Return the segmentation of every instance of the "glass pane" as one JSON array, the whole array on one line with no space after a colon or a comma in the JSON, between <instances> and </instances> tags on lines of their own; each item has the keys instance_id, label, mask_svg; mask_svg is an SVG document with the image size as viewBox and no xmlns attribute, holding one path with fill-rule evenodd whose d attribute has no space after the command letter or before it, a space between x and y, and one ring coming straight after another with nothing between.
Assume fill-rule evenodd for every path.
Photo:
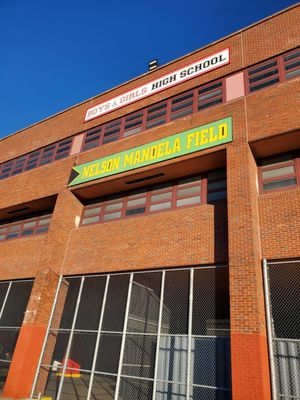
<instances>
[{"instance_id":1,"label":"glass pane","mask_svg":"<svg viewBox=\"0 0 300 400\"><path fill-rule=\"evenodd\" d=\"M187 389L186 385L176 383L166 382L157 382L157 386L155 399L158 400L186 400L186 395ZM198 400L202 400L202 396L196 399ZM205 398L203 398L203 400L208 400Z\"/></svg>"},{"instance_id":2,"label":"glass pane","mask_svg":"<svg viewBox=\"0 0 300 400\"><path fill-rule=\"evenodd\" d=\"M181 199L176 201L176 206L178 207L188 205L196 204L200 204L201 202L201 198L200 196L196 196L194 197L190 197L185 199Z\"/></svg>"},{"instance_id":3,"label":"glass pane","mask_svg":"<svg viewBox=\"0 0 300 400\"><path fill-rule=\"evenodd\" d=\"M138 133L141 132L142 128L141 126L128 130L126 130L123 135L125 137L127 137Z\"/></svg>"},{"instance_id":4,"label":"glass pane","mask_svg":"<svg viewBox=\"0 0 300 400\"><path fill-rule=\"evenodd\" d=\"M276 79L269 80L255 86L250 87L250 92L252 92L263 88L277 83L279 82L279 78L274 78Z\"/></svg>"},{"instance_id":5,"label":"glass pane","mask_svg":"<svg viewBox=\"0 0 300 400\"><path fill-rule=\"evenodd\" d=\"M144 204L146 203L146 198L140 198L133 200L129 200L127 203L127 205L128 207Z\"/></svg>"},{"instance_id":6,"label":"glass pane","mask_svg":"<svg viewBox=\"0 0 300 400\"><path fill-rule=\"evenodd\" d=\"M48 226L44 226L46 227L41 227L36 230L36 233L44 233L48 231Z\"/></svg>"},{"instance_id":7,"label":"glass pane","mask_svg":"<svg viewBox=\"0 0 300 400\"><path fill-rule=\"evenodd\" d=\"M222 94L222 90L220 89L198 97L198 101L200 102L211 98L215 96L220 96Z\"/></svg>"},{"instance_id":8,"label":"glass pane","mask_svg":"<svg viewBox=\"0 0 300 400\"><path fill-rule=\"evenodd\" d=\"M257 75L254 77L249 79L249 83L251 83L259 81L267 78L271 76L276 75L278 74L278 70L276 69L269 71L259 75Z\"/></svg>"},{"instance_id":9,"label":"glass pane","mask_svg":"<svg viewBox=\"0 0 300 400\"><path fill-rule=\"evenodd\" d=\"M103 221L113 220L114 219L121 218L121 212L118 212L114 213L110 213L103 216Z\"/></svg>"},{"instance_id":10,"label":"glass pane","mask_svg":"<svg viewBox=\"0 0 300 400\"><path fill-rule=\"evenodd\" d=\"M20 230L21 226L21 224L17 224L19 225L15 225L9 226L9 232L18 232Z\"/></svg>"},{"instance_id":11,"label":"glass pane","mask_svg":"<svg viewBox=\"0 0 300 400\"><path fill-rule=\"evenodd\" d=\"M163 333L182 334L186 334L188 326L188 315L189 293L189 282L190 270L181 270L179 271L167 271L165 279L164 302L163 322L162 331Z\"/></svg>"},{"instance_id":12,"label":"glass pane","mask_svg":"<svg viewBox=\"0 0 300 400\"><path fill-rule=\"evenodd\" d=\"M262 172L263 179L278 177L286 175L294 174L295 172L294 166L292 165L284 167L283 167L265 171Z\"/></svg>"},{"instance_id":13,"label":"glass pane","mask_svg":"<svg viewBox=\"0 0 300 400\"><path fill-rule=\"evenodd\" d=\"M12 239L18 237L19 235L19 233L11 233L7 235L8 240L9 239Z\"/></svg>"},{"instance_id":14,"label":"glass pane","mask_svg":"<svg viewBox=\"0 0 300 400\"><path fill-rule=\"evenodd\" d=\"M193 186L185 189L177 190L177 196L180 197L181 197L198 193L200 193L201 188L199 187L201 186Z\"/></svg>"},{"instance_id":15,"label":"glass pane","mask_svg":"<svg viewBox=\"0 0 300 400\"><path fill-rule=\"evenodd\" d=\"M79 278L73 278L68 280L69 285L68 288L67 295L61 320L60 327L62 329L70 329L72 325L73 318L77 300L78 293L81 279Z\"/></svg>"},{"instance_id":16,"label":"glass pane","mask_svg":"<svg viewBox=\"0 0 300 400\"><path fill-rule=\"evenodd\" d=\"M122 208L123 202L118 202L120 203L110 204L105 206L105 211L110 211Z\"/></svg>"},{"instance_id":17,"label":"glass pane","mask_svg":"<svg viewBox=\"0 0 300 400\"><path fill-rule=\"evenodd\" d=\"M35 226L36 222L36 220L33 220L35 221L28 222L24 224L24 228L27 228Z\"/></svg>"},{"instance_id":18,"label":"glass pane","mask_svg":"<svg viewBox=\"0 0 300 400\"><path fill-rule=\"evenodd\" d=\"M11 286L10 290L0 322L0 326L10 326L17 327L21 326L23 320L31 290L33 282L29 281L27 282L13 282Z\"/></svg>"},{"instance_id":19,"label":"glass pane","mask_svg":"<svg viewBox=\"0 0 300 400\"><path fill-rule=\"evenodd\" d=\"M141 214L145 213L145 207L141 207L139 208L138 208L126 210L126 216L135 215L137 214Z\"/></svg>"},{"instance_id":20,"label":"glass pane","mask_svg":"<svg viewBox=\"0 0 300 400\"><path fill-rule=\"evenodd\" d=\"M127 400L147 400L152 399L152 394L153 382L145 380L128 378L121 378L119 395L118 399Z\"/></svg>"},{"instance_id":21,"label":"glass pane","mask_svg":"<svg viewBox=\"0 0 300 400\"><path fill-rule=\"evenodd\" d=\"M107 296L104 316L103 325L103 330L112 331L117 331L122 332L123 330L124 321L127 298L129 279L129 274L122 275L115 275L110 277L110 279Z\"/></svg>"},{"instance_id":22,"label":"glass pane","mask_svg":"<svg viewBox=\"0 0 300 400\"><path fill-rule=\"evenodd\" d=\"M97 334L95 333L75 332L72 341L71 349L69 359L69 363L71 368L78 369L91 370L94 354Z\"/></svg>"},{"instance_id":23,"label":"glass pane","mask_svg":"<svg viewBox=\"0 0 300 400\"><path fill-rule=\"evenodd\" d=\"M101 207L94 207L96 208L89 209L85 209L84 212L84 217L90 216L92 215L99 214L101 209Z\"/></svg>"},{"instance_id":24,"label":"glass pane","mask_svg":"<svg viewBox=\"0 0 300 400\"><path fill-rule=\"evenodd\" d=\"M129 314L128 319L127 332L138 332L157 333L158 329L158 322L160 298L161 275L160 271L155 273L135 273L132 288Z\"/></svg>"},{"instance_id":25,"label":"glass pane","mask_svg":"<svg viewBox=\"0 0 300 400\"><path fill-rule=\"evenodd\" d=\"M165 192L167 193L163 193L156 195L152 195L151 198L151 202L153 202L158 201L171 199L172 195L172 192Z\"/></svg>"},{"instance_id":26,"label":"glass pane","mask_svg":"<svg viewBox=\"0 0 300 400\"><path fill-rule=\"evenodd\" d=\"M106 400L114 400L116 383L117 378L113 376L99 374L95 373L92 387L91 398L93 400L103 399Z\"/></svg>"},{"instance_id":27,"label":"glass pane","mask_svg":"<svg viewBox=\"0 0 300 400\"><path fill-rule=\"evenodd\" d=\"M101 372L105 372L115 374L117 374L118 370L119 362L120 351L122 339L122 334L105 334L101 333L96 364L95 370Z\"/></svg>"},{"instance_id":28,"label":"glass pane","mask_svg":"<svg viewBox=\"0 0 300 400\"><path fill-rule=\"evenodd\" d=\"M42 218L39 222L39 225L46 225L50 223L51 219L51 217L43 219Z\"/></svg>"},{"instance_id":29,"label":"glass pane","mask_svg":"<svg viewBox=\"0 0 300 400\"><path fill-rule=\"evenodd\" d=\"M96 277L86 277L83 288L76 322L75 329L93 330L97 330L99 322L106 280L106 276L100 276Z\"/></svg>"},{"instance_id":30,"label":"glass pane","mask_svg":"<svg viewBox=\"0 0 300 400\"><path fill-rule=\"evenodd\" d=\"M198 317L193 319L193 325L192 332L194 335L223 336L229 335L230 324L229 317L229 291L228 268L212 268L210 269L198 269L194 271L194 283L193 306L193 315Z\"/></svg>"},{"instance_id":31,"label":"glass pane","mask_svg":"<svg viewBox=\"0 0 300 400\"><path fill-rule=\"evenodd\" d=\"M93 216L95 217L83 218L81 224L86 225L99 222L100 220L100 216Z\"/></svg>"},{"instance_id":32,"label":"glass pane","mask_svg":"<svg viewBox=\"0 0 300 400\"><path fill-rule=\"evenodd\" d=\"M171 202L166 202L164 203L160 203L153 205L150 206L150 211L157 211L165 209L171 208Z\"/></svg>"},{"instance_id":33,"label":"glass pane","mask_svg":"<svg viewBox=\"0 0 300 400\"><path fill-rule=\"evenodd\" d=\"M226 388L230 388L231 383L230 370L230 345L229 338L205 338L192 338L191 378L194 384Z\"/></svg>"},{"instance_id":34,"label":"glass pane","mask_svg":"<svg viewBox=\"0 0 300 400\"><path fill-rule=\"evenodd\" d=\"M263 65L260 65L250 70L249 71L249 75L252 75L267 69L272 67L277 66L277 61L275 60L273 61L272 61Z\"/></svg>"},{"instance_id":35,"label":"glass pane","mask_svg":"<svg viewBox=\"0 0 300 400\"><path fill-rule=\"evenodd\" d=\"M34 229L29 229L27 230L23 230L25 231L21 232L21 236L25 236L32 235L34 233Z\"/></svg>"},{"instance_id":36,"label":"glass pane","mask_svg":"<svg viewBox=\"0 0 300 400\"><path fill-rule=\"evenodd\" d=\"M186 383L187 376L187 372L188 336L167 336L163 335L160 339L159 351L158 360L158 380L171 381Z\"/></svg>"},{"instance_id":37,"label":"glass pane","mask_svg":"<svg viewBox=\"0 0 300 400\"><path fill-rule=\"evenodd\" d=\"M277 189L290 186L293 186L297 184L297 182L296 178L289 178L291 179L287 179L265 183L263 184L263 188L264 190L268 190Z\"/></svg>"},{"instance_id":38,"label":"glass pane","mask_svg":"<svg viewBox=\"0 0 300 400\"><path fill-rule=\"evenodd\" d=\"M190 109L187 109L180 112L174 113L171 115L171 120L178 119L176 118L180 118L186 115L192 114L193 111L191 107Z\"/></svg>"},{"instance_id":39,"label":"glass pane","mask_svg":"<svg viewBox=\"0 0 300 400\"><path fill-rule=\"evenodd\" d=\"M300 69L296 70L286 73L286 79L292 78L296 76L300 75Z\"/></svg>"}]
</instances>

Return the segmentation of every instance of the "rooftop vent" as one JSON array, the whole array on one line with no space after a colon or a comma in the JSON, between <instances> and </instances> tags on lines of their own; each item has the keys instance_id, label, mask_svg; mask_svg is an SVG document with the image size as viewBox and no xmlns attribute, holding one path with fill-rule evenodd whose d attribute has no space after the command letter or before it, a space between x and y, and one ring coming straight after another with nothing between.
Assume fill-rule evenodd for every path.
<instances>
[{"instance_id":1,"label":"rooftop vent","mask_svg":"<svg viewBox=\"0 0 300 400\"><path fill-rule=\"evenodd\" d=\"M151 71L155 69L159 66L158 61L157 59L155 59L151 60L148 64L148 70Z\"/></svg>"}]
</instances>

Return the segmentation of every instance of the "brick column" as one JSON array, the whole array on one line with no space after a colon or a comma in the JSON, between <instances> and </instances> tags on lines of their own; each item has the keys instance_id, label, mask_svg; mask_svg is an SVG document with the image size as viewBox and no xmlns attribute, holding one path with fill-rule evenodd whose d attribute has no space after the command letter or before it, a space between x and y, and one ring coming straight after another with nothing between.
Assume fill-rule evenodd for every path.
<instances>
[{"instance_id":1,"label":"brick column","mask_svg":"<svg viewBox=\"0 0 300 400\"><path fill-rule=\"evenodd\" d=\"M231 343L232 385L233 400L267 400L271 399L270 390L270 383L266 329L262 272L261 261L258 211L257 202L257 195L256 164L246 139L242 138L233 142L227 149L228 212L228 230L230 293Z\"/></svg>"},{"instance_id":2,"label":"brick column","mask_svg":"<svg viewBox=\"0 0 300 400\"><path fill-rule=\"evenodd\" d=\"M58 196L42 255L40 262L40 269L35 278L35 280L28 304L24 319L17 342L6 382L4 388L3 396L15 398L26 398L30 396L31 391L39 358L41 352L58 283L59 276L62 272L64 259L68 246L69 238L73 229L76 229L76 221L82 210L82 205L70 191L65 189ZM59 312L55 314L54 327L58 327L60 320L67 290L66 285L63 285L63 289L60 293L59 300ZM48 364L50 361L55 344L55 340L51 340L51 346L47 345L47 350L45 356ZM43 391L47 376L41 375L39 381L39 390Z\"/></svg>"}]
</instances>

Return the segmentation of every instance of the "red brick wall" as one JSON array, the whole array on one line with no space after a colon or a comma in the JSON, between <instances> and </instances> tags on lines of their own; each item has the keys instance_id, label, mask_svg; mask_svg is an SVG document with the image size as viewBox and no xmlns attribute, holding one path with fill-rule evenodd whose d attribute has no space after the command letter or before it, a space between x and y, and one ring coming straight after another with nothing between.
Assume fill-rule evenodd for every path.
<instances>
[{"instance_id":1,"label":"red brick wall","mask_svg":"<svg viewBox=\"0 0 300 400\"><path fill-rule=\"evenodd\" d=\"M40 267L40 261L43 248L47 235L44 234L24 238L7 240L7 241L0 242L0 280L4 280L26 278L31 278L35 276Z\"/></svg>"},{"instance_id":2,"label":"red brick wall","mask_svg":"<svg viewBox=\"0 0 300 400\"><path fill-rule=\"evenodd\" d=\"M205 205L149 215L142 217L133 218L83 227L73 232L71 238L63 270L63 274L78 274L94 272L100 272L192 265L227 262L226 206L222 204L217 205Z\"/></svg>"},{"instance_id":3,"label":"red brick wall","mask_svg":"<svg viewBox=\"0 0 300 400\"><path fill-rule=\"evenodd\" d=\"M262 195L258 198L261 237L262 257L268 259L278 259L291 258L295 257L299 258L300 254L300 188L293 190L285 190Z\"/></svg>"},{"instance_id":4,"label":"red brick wall","mask_svg":"<svg viewBox=\"0 0 300 400\"><path fill-rule=\"evenodd\" d=\"M299 129L299 79L294 79L199 113L67 159L0 181L0 209L52 195L58 195L48 235L18 239L0 243L1 280L36 276L37 271L51 270L56 273L73 274L218 263L229 262L230 280L231 332L233 400L270 399L269 374L261 266L261 257L280 258L299 257L300 215L299 203L300 190L290 190L259 196L257 190L257 167L249 146L255 141L256 151L264 138ZM80 228L76 228L76 218L82 213L82 204L66 187L70 171L74 163L82 163L171 135L228 116L233 118L233 143L183 157L179 161L195 158L195 165L204 155L227 149L228 212L224 205L204 205ZM0 141L0 162L14 157L146 106L175 94L228 74L299 45L299 6L287 11L180 59L149 74L144 75L58 115ZM87 108L216 51L227 46L231 48L231 64L147 98L84 124L83 119ZM33 320L42 330L37 333L41 344L51 300L44 294L45 303ZM28 350L34 341L34 329L27 331L26 323L18 347L25 343ZM162 166L177 166L179 176L183 165L171 159ZM20 372L16 364L10 378L11 384ZM28 311L35 303L35 298L31 296ZM121 176L133 175L129 172ZM109 181L117 178L105 178Z\"/></svg>"}]
</instances>

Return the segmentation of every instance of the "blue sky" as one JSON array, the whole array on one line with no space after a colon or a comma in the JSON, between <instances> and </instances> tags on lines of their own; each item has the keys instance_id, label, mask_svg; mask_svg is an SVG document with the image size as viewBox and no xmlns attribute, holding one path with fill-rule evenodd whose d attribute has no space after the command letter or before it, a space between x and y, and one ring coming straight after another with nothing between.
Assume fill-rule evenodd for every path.
<instances>
[{"instance_id":1,"label":"blue sky","mask_svg":"<svg viewBox=\"0 0 300 400\"><path fill-rule=\"evenodd\" d=\"M6 136L29 125L146 72L148 61L157 57L161 65L199 48L278 11L296 3L288 0L253 0L249 2L234 0L153 0L148 2L141 0L114 1L92 0L0 0L0 137Z\"/></svg>"}]
</instances>

